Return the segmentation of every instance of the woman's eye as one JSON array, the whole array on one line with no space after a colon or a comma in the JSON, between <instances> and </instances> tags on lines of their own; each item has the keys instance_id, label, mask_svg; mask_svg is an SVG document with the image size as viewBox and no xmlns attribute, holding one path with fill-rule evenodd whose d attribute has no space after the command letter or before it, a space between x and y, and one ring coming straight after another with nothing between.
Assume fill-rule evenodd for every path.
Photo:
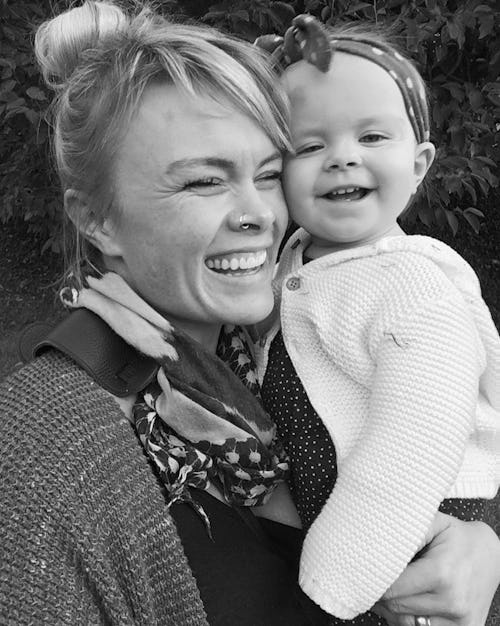
<instances>
[{"instance_id":1,"label":"woman's eye","mask_svg":"<svg viewBox=\"0 0 500 626\"><path fill-rule=\"evenodd\" d=\"M184 189L197 189L195 188L208 189L222 183L221 179L213 177L205 177L207 178L202 178L186 182L184 185Z\"/></svg>"},{"instance_id":2,"label":"woman's eye","mask_svg":"<svg viewBox=\"0 0 500 626\"><path fill-rule=\"evenodd\" d=\"M387 136L384 135L379 133L368 133L360 138L360 141L364 143L376 143L387 139Z\"/></svg>"},{"instance_id":3,"label":"woman's eye","mask_svg":"<svg viewBox=\"0 0 500 626\"><path fill-rule=\"evenodd\" d=\"M282 172L283 171L279 170L268 172L258 177L256 181L257 185L261 188L273 188L281 183L282 176Z\"/></svg>"}]
</instances>

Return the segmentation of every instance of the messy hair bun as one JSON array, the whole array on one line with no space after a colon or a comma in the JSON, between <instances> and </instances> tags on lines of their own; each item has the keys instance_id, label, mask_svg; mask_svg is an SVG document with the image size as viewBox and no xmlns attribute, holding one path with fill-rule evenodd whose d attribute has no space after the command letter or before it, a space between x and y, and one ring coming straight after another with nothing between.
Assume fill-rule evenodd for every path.
<instances>
[{"instance_id":1,"label":"messy hair bun","mask_svg":"<svg viewBox=\"0 0 500 626\"><path fill-rule=\"evenodd\" d=\"M63 88L82 58L84 52L95 47L99 42L126 29L129 19L119 7L107 2L96 2L92 0L87 0L82 6L73 8L42 24L37 31L35 39L35 53L45 81L47 85L56 91Z\"/></svg>"}]
</instances>

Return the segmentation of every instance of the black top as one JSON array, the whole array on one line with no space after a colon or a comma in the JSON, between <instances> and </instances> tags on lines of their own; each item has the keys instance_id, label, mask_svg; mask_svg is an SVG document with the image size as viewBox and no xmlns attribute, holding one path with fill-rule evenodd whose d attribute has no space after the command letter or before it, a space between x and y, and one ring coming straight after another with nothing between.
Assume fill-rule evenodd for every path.
<instances>
[{"instance_id":1,"label":"black top","mask_svg":"<svg viewBox=\"0 0 500 626\"><path fill-rule=\"evenodd\" d=\"M322 626L328 624L328 616L301 591L298 584L298 562L303 536L300 530L271 521L255 518L249 509L230 507L204 491L192 490L193 498L202 505L210 520L213 540L209 536L201 518L188 503L174 503L170 509L201 596L211 626Z\"/></svg>"}]
</instances>

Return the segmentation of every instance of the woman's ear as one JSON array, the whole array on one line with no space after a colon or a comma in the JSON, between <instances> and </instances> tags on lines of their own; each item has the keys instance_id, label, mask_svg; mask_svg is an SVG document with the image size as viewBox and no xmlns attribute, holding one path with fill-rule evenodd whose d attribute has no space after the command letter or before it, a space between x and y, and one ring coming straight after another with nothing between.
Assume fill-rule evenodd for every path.
<instances>
[{"instance_id":1,"label":"woman's ear","mask_svg":"<svg viewBox=\"0 0 500 626\"><path fill-rule=\"evenodd\" d=\"M430 142L424 142L417 144L415 150L414 172L415 178L415 193L427 173L435 157L436 150L434 144Z\"/></svg>"},{"instance_id":2,"label":"woman's ear","mask_svg":"<svg viewBox=\"0 0 500 626\"><path fill-rule=\"evenodd\" d=\"M116 228L110 218L102 220L97 217L90 207L86 194L73 189L67 189L64 195L64 201L65 211L82 236L87 240L104 255L111 257L121 256L121 250L116 233Z\"/></svg>"}]
</instances>

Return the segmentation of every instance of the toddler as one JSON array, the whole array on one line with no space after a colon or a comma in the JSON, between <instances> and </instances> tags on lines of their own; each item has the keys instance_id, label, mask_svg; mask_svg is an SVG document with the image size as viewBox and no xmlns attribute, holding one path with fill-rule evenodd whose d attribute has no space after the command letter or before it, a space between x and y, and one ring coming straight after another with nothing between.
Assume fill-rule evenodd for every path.
<instances>
[{"instance_id":1,"label":"toddler","mask_svg":"<svg viewBox=\"0 0 500 626\"><path fill-rule=\"evenodd\" d=\"M471 267L448 246L430 237L405 235L397 221L422 182L434 158L435 148L429 141L429 119L424 82L412 63L378 37L351 31L329 32L328 51L310 41L307 17L300 33L299 50L309 59L290 58L282 77L291 102L293 152L285 163L284 188L292 219L300 226L283 249L275 284L281 319L261 343L259 356L263 398L292 459L292 491L306 534L300 566L300 585L321 607L339 618L350 619L372 607L423 545L425 534L438 509L465 519L487 519L500 479L500 340Z\"/></svg>"}]
</instances>

